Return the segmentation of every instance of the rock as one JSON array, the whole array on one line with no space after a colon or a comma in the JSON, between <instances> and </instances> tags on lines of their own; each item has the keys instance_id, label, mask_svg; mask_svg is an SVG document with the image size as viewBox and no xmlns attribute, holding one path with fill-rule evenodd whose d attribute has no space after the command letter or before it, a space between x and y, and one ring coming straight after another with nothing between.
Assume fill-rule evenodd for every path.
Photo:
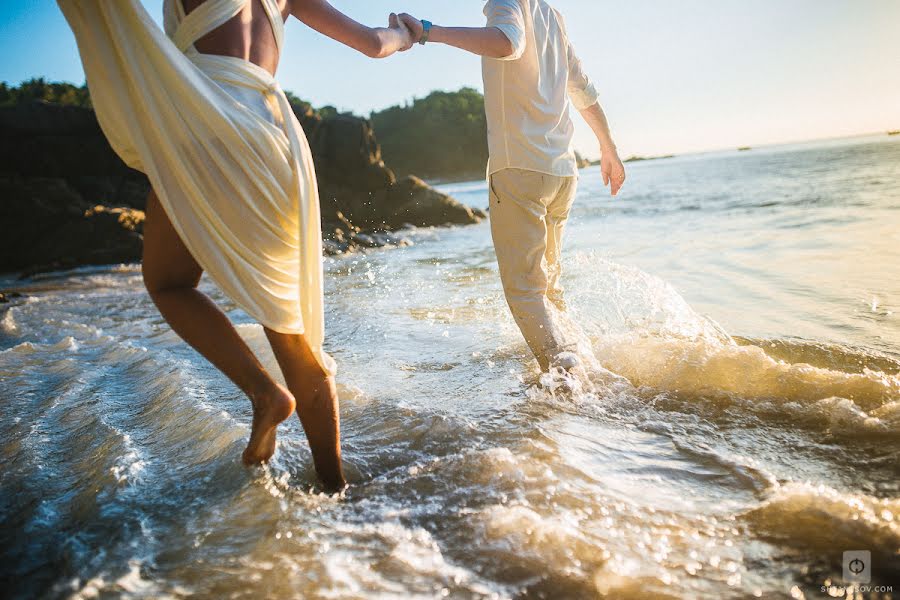
<instances>
[{"instance_id":1,"label":"rock","mask_svg":"<svg viewBox=\"0 0 900 600\"><path fill-rule=\"evenodd\" d=\"M593 161L584 157L578 152L575 152L576 164L578 169L588 168L593 165Z\"/></svg>"},{"instance_id":2,"label":"rock","mask_svg":"<svg viewBox=\"0 0 900 600\"><path fill-rule=\"evenodd\" d=\"M367 194L355 193L349 189L332 185L321 186L320 193L323 212L333 215L340 215L344 223L349 222L359 230L389 231L412 225L417 227L476 224L487 216L483 211L471 208L436 190L413 175L389 186Z\"/></svg>"},{"instance_id":3,"label":"rock","mask_svg":"<svg viewBox=\"0 0 900 600\"><path fill-rule=\"evenodd\" d=\"M397 229L409 224L418 227L448 225L466 225L479 222L487 216L485 212L465 205L427 185L421 180L413 176L409 176L389 188L382 194L377 195L377 200L384 203L372 218L381 220L381 226L387 229Z\"/></svg>"},{"instance_id":4,"label":"rock","mask_svg":"<svg viewBox=\"0 0 900 600\"><path fill-rule=\"evenodd\" d=\"M0 292L0 304L11 303L13 300L22 298L24 297L22 293L13 291L14 292Z\"/></svg>"},{"instance_id":5,"label":"rock","mask_svg":"<svg viewBox=\"0 0 900 600\"><path fill-rule=\"evenodd\" d=\"M0 272L22 270L32 271L92 264L103 264L136 261L141 257L143 210L150 187L145 176L129 168L114 154L90 109L37 102L0 109ZM325 253L342 253L362 248L408 244L403 237L386 234L405 225L426 226L475 223L485 216L481 211L472 210L412 177L398 182L392 170L385 165L370 121L346 115L323 118L305 105L295 105L295 111L310 143L319 180Z\"/></svg>"},{"instance_id":6,"label":"rock","mask_svg":"<svg viewBox=\"0 0 900 600\"><path fill-rule=\"evenodd\" d=\"M130 208L114 208L98 205L85 211L79 219L72 219L54 227L30 244L23 244L17 255L20 263L17 268L25 268L24 275L88 264L114 264L140 261L142 251L142 231L145 212Z\"/></svg>"},{"instance_id":7,"label":"rock","mask_svg":"<svg viewBox=\"0 0 900 600\"><path fill-rule=\"evenodd\" d=\"M58 258L49 255L44 249L39 250L35 247L52 243L54 233L66 223L81 220L89 206L76 191L71 188L63 178L26 178L19 176L0 176L0 271L16 270Z\"/></svg>"},{"instance_id":8,"label":"rock","mask_svg":"<svg viewBox=\"0 0 900 600\"><path fill-rule=\"evenodd\" d=\"M113 152L90 109L36 102L0 109L0 271L5 271L125 262L140 259L141 231L131 223L118 223L118 213L114 217L92 208L97 204L143 209L150 187L144 175L128 168Z\"/></svg>"},{"instance_id":9,"label":"rock","mask_svg":"<svg viewBox=\"0 0 900 600\"><path fill-rule=\"evenodd\" d=\"M80 193L82 197L92 202L113 206L125 206L144 210L150 190L150 184L142 174L137 177L129 175L116 176L114 175L108 176L86 175L78 177L67 178L68 184Z\"/></svg>"},{"instance_id":10,"label":"rock","mask_svg":"<svg viewBox=\"0 0 900 600\"><path fill-rule=\"evenodd\" d=\"M34 102L0 109L0 164L3 172L39 177L80 177L88 175L144 177L126 166L112 150L101 130L92 110L74 106L64 106L41 102Z\"/></svg>"},{"instance_id":11,"label":"rock","mask_svg":"<svg viewBox=\"0 0 900 600\"><path fill-rule=\"evenodd\" d=\"M308 136L315 163L320 185L336 184L355 192L368 192L386 187L394 183L396 179L392 171L385 166L381 156L381 151L370 123L363 119L342 115L326 119L311 119L307 116L305 130Z\"/></svg>"}]
</instances>

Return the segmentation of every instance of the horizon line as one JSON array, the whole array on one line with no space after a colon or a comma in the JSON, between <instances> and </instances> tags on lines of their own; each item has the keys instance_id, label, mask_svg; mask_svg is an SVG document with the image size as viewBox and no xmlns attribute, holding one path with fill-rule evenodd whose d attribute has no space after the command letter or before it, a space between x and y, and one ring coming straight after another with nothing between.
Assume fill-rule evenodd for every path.
<instances>
[{"instance_id":1,"label":"horizon line","mask_svg":"<svg viewBox=\"0 0 900 600\"><path fill-rule=\"evenodd\" d=\"M636 158L647 160L655 160L728 152L735 152L744 150L749 151L801 144L841 140L868 137L891 137L897 134L892 133L900 130L888 128L883 130L839 135L787 140L783 141L765 142L754 145L744 146L731 146L706 149L648 155L633 154L621 158L625 160ZM590 156L582 155L584 159L593 160L599 159L599 155L596 159Z\"/></svg>"}]
</instances>

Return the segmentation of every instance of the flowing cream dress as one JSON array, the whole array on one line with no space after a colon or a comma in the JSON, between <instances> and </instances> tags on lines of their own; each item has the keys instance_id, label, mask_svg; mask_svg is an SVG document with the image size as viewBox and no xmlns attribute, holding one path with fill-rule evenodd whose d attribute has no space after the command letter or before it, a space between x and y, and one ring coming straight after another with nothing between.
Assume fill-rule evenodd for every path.
<instances>
[{"instance_id":1,"label":"flowing cream dress","mask_svg":"<svg viewBox=\"0 0 900 600\"><path fill-rule=\"evenodd\" d=\"M323 277L319 199L313 163L306 137L277 81L264 69L243 59L198 53L193 43L238 14L251 0L207 0L187 15L181 0L165 0L165 33L156 24L138 0L57 0L76 37L97 117L114 150L129 166L146 173L171 222L194 258L226 295L261 324L279 333L303 334L327 372L334 373L334 362L324 351ZM279 52L283 49L284 23L275 0L260 0L270 20Z\"/></svg>"}]
</instances>

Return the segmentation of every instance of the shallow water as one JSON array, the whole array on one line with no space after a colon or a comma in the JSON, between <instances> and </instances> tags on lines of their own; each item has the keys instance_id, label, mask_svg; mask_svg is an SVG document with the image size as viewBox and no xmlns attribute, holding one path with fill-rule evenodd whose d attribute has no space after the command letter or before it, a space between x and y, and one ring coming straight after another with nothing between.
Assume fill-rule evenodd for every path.
<instances>
[{"instance_id":1,"label":"shallow water","mask_svg":"<svg viewBox=\"0 0 900 600\"><path fill-rule=\"evenodd\" d=\"M91 269L2 283L26 294L0 310L0 580L8 597L549 598L670 598L822 597L821 586L840 582L843 550L871 550L874 584L898 588L900 537L900 139L877 137L631 164L627 191L614 202L604 195L597 173L585 173L571 222L564 276L573 318L589 337L600 368L591 370L590 390L567 394L541 378L509 315L500 291L487 226L412 232L414 246L327 260L329 347L339 362L345 451L352 487L341 499L317 494L308 451L295 419L284 428L276 458L268 467L246 471L238 462L250 421L249 404L236 389L168 331L141 288L138 267ZM242 333L274 369L260 329L232 307ZM466 203L486 205L486 186L476 183L444 186Z\"/></svg>"}]
</instances>

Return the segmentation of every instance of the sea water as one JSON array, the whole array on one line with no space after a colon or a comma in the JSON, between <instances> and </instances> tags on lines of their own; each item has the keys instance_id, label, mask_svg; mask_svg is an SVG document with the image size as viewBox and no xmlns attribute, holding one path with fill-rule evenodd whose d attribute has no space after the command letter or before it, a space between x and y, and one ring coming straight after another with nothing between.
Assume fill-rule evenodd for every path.
<instances>
[{"instance_id":1,"label":"sea water","mask_svg":"<svg viewBox=\"0 0 900 600\"><path fill-rule=\"evenodd\" d=\"M595 168L583 172L566 239L563 278L572 319L584 332L601 367L589 389L564 393L542 378L504 303L487 225L409 231L413 246L326 260L328 348L340 364L344 450L351 487L339 498L318 493L307 447L296 418L282 428L277 455L267 467L246 469L239 463L251 419L250 404L235 387L171 333L142 289L139 266L92 268L1 282L24 295L0 309L0 576L6 597L409 598L807 598L841 596L897 597L900 583L900 139L881 136L631 163L626 189L611 200ZM872 589L842 589L842 554L850 549L871 551ZM226 309L267 366L277 371L261 330L206 281L201 286ZM443 186L461 201L486 208L487 186L477 182Z\"/></svg>"}]
</instances>

